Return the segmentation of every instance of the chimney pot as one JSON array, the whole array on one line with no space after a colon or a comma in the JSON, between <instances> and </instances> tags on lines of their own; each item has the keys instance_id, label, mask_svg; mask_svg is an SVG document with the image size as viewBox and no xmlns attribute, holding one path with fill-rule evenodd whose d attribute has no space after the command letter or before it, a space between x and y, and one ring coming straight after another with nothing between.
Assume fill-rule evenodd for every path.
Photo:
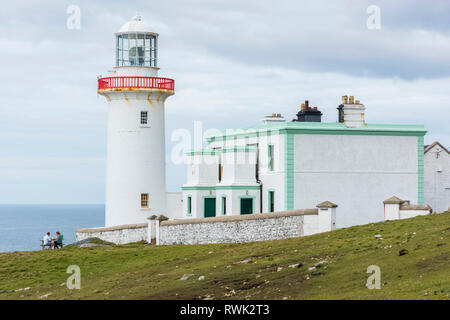
<instances>
[{"instance_id":1,"label":"chimney pot","mask_svg":"<svg viewBox=\"0 0 450 320\"><path fill-rule=\"evenodd\" d=\"M305 108L308 109L309 109L309 101L307 100L305 100Z\"/></svg>"},{"instance_id":2,"label":"chimney pot","mask_svg":"<svg viewBox=\"0 0 450 320\"><path fill-rule=\"evenodd\" d=\"M348 96L344 95L346 96L342 96L342 104L347 104L348 102Z\"/></svg>"},{"instance_id":3,"label":"chimney pot","mask_svg":"<svg viewBox=\"0 0 450 320\"><path fill-rule=\"evenodd\" d=\"M354 96L350 96L349 99L349 104L354 104Z\"/></svg>"}]
</instances>

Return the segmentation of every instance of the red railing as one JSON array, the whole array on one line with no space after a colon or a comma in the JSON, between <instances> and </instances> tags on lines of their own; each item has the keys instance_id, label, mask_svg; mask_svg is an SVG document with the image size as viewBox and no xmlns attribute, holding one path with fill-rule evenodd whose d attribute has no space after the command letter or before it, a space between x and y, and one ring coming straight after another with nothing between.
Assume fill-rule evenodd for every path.
<instances>
[{"instance_id":1,"label":"red railing","mask_svg":"<svg viewBox=\"0 0 450 320\"><path fill-rule=\"evenodd\" d=\"M174 80L169 78L149 77L114 77L98 78L98 90L102 90L125 89L138 89L142 88L147 89L159 89L174 90Z\"/></svg>"}]
</instances>

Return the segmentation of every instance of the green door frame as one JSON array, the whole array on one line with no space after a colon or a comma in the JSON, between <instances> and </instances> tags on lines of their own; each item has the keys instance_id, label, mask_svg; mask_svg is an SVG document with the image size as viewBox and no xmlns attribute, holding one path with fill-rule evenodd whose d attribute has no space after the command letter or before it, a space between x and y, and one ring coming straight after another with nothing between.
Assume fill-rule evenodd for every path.
<instances>
[{"instance_id":1,"label":"green door frame","mask_svg":"<svg viewBox=\"0 0 450 320\"><path fill-rule=\"evenodd\" d=\"M205 199L210 198L216 199L216 195L208 195L206 196L202 196L203 213L203 217L207 217L205 216L206 212L205 203ZM216 206L215 204L215 209L214 216L216 216Z\"/></svg>"}]
</instances>

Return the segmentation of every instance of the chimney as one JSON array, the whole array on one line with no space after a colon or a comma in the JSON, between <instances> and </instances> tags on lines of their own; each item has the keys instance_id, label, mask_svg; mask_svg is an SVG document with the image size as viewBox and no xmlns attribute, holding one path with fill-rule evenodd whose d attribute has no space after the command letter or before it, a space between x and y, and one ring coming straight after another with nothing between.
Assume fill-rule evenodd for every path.
<instances>
[{"instance_id":1,"label":"chimney","mask_svg":"<svg viewBox=\"0 0 450 320\"><path fill-rule=\"evenodd\" d=\"M291 121L296 122L321 122L321 118L322 114L318 109L317 107L309 107L309 101L305 99L305 103L301 105L301 110L296 114L298 119L294 119Z\"/></svg>"},{"instance_id":2,"label":"chimney","mask_svg":"<svg viewBox=\"0 0 450 320\"><path fill-rule=\"evenodd\" d=\"M338 122L344 123L346 127L351 128L357 128L361 127L365 125L364 114L365 110L365 106L358 100L355 101L354 96L350 96L347 101L347 96L342 96L342 104L338 108Z\"/></svg>"}]
</instances>

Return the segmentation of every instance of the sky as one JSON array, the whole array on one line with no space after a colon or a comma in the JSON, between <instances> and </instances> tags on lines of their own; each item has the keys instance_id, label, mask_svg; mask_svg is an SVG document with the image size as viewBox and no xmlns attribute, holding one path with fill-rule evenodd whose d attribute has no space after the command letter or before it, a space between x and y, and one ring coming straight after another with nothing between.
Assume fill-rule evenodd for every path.
<instances>
[{"instance_id":1,"label":"sky","mask_svg":"<svg viewBox=\"0 0 450 320\"><path fill-rule=\"evenodd\" d=\"M17 0L2 3L0 14L0 66L2 81L0 88L0 203L103 203L105 184L106 130L107 102L96 93L97 77L114 67L114 33L138 12L159 36L159 76L175 79L176 94L166 100L166 166L168 191L179 191L185 180L185 165L171 162L171 151L178 142L170 139L177 128L193 131L194 121L201 121L203 130L245 127L261 123L262 116L279 112L290 121L305 98L324 113L323 122L335 122L342 95L352 95L366 105L366 122L371 123L424 124L428 131L425 140L426 145L437 140L450 147L450 1L388 0L384 1L328 0L296 1L238 0L92 1L25 1ZM80 28L68 28L67 21L72 13L66 11L73 4L80 9ZM370 5L379 8L380 20L374 20Z\"/></svg>"}]
</instances>

